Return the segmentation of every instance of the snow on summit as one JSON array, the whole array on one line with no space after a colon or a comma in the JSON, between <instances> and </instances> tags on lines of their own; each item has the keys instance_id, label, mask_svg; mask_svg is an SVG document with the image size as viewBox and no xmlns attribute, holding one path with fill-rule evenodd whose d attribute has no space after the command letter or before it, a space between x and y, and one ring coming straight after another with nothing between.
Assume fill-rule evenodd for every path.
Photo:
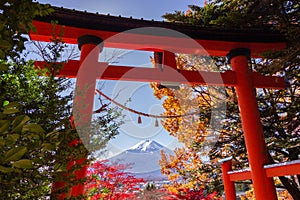
<instances>
[{"instance_id":1,"label":"snow on summit","mask_svg":"<svg viewBox=\"0 0 300 200\"><path fill-rule=\"evenodd\" d=\"M149 179L156 179L167 178L161 174L160 170L159 161L161 158L160 151L163 150L167 154L173 154L173 151L155 141L151 140L143 140L130 148L117 155L110 158L109 160L111 163L128 164L131 166L125 171L132 173L132 175L142 178Z\"/></svg>"},{"instance_id":2,"label":"snow on summit","mask_svg":"<svg viewBox=\"0 0 300 200\"><path fill-rule=\"evenodd\" d=\"M126 151L135 152L150 152L159 151L164 148L163 146L156 142L151 140L143 140L141 141L135 145L133 146L129 149Z\"/></svg>"}]
</instances>

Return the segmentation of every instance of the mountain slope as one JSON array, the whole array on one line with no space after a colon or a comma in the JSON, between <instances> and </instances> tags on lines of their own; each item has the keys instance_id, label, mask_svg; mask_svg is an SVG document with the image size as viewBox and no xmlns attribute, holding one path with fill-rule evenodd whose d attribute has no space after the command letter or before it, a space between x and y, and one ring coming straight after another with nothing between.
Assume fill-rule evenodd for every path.
<instances>
[{"instance_id":1,"label":"mountain slope","mask_svg":"<svg viewBox=\"0 0 300 200\"><path fill-rule=\"evenodd\" d=\"M109 159L110 162L113 163L131 164L129 169L125 170L138 177L144 178L149 180L150 179L162 179L166 177L164 175L160 174L160 170L159 161L161 157L160 155L160 151L163 150L168 154L172 154L171 150L156 142L151 140L144 140L125 151Z\"/></svg>"}]
</instances>

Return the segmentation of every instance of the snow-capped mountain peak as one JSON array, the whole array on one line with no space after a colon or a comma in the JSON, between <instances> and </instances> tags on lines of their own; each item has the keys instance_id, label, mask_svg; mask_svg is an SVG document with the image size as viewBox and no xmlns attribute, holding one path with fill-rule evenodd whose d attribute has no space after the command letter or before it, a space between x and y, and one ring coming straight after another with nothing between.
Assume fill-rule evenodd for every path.
<instances>
[{"instance_id":1,"label":"snow-capped mountain peak","mask_svg":"<svg viewBox=\"0 0 300 200\"><path fill-rule=\"evenodd\" d=\"M163 146L156 142L151 140L142 140L142 141L133 146L129 149L126 151L133 152L150 152L159 151L164 148Z\"/></svg>"},{"instance_id":2,"label":"snow-capped mountain peak","mask_svg":"<svg viewBox=\"0 0 300 200\"><path fill-rule=\"evenodd\" d=\"M149 140L143 140L138 143L130 148L115 156L109 159L111 163L134 164L130 166L131 167L125 171L131 172L135 176L145 178L148 180L155 179L159 177L164 179L166 178L164 175L160 174L160 170L159 161L161 158L160 152L161 150L170 155L174 152L155 141Z\"/></svg>"}]
</instances>

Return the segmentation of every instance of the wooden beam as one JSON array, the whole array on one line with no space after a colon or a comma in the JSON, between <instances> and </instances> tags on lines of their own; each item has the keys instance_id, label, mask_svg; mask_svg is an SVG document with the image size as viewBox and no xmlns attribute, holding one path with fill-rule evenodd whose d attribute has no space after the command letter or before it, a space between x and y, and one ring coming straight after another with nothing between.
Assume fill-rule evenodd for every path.
<instances>
[{"instance_id":1,"label":"wooden beam","mask_svg":"<svg viewBox=\"0 0 300 200\"><path fill-rule=\"evenodd\" d=\"M264 166L265 169L268 177L285 176L296 175L300 175L300 160L296 160L294 161L293 161L282 163L268 165Z\"/></svg>"},{"instance_id":2,"label":"wooden beam","mask_svg":"<svg viewBox=\"0 0 300 200\"><path fill-rule=\"evenodd\" d=\"M265 165L264 168L266 171L267 177L289 176L300 174L300 160L295 160L297 161L292 161L288 162L275 164ZM249 168L243 170L229 171L228 174L229 175L231 181L235 181L250 180L251 178L251 173Z\"/></svg>"},{"instance_id":3,"label":"wooden beam","mask_svg":"<svg viewBox=\"0 0 300 200\"><path fill-rule=\"evenodd\" d=\"M245 170L229 171L228 174L230 176L230 180L232 181L236 181L249 180L251 179L251 173L249 169L243 169Z\"/></svg>"},{"instance_id":4,"label":"wooden beam","mask_svg":"<svg viewBox=\"0 0 300 200\"><path fill-rule=\"evenodd\" d=\"M121 80L126 81L149 82L161 82L165 81L172 82L176 82L184 84L200 84L205 85L228 86L235 86L237 83L236 79L235 72L231 71L221 72L193 71L181 70L180 73L176 70L170 67L165 68L161 71L155 68L135 67L125 66L119 66L109 65L106 63L98 63L98 67L104 70L100 73L98 78L105 80ZM278 89L282 89L286 87L285 83L284 78L280 77L270 76L263 76L253 72L254 86L257 87L262 87ZM58 75L63 76L70 78L76 78L78 71L80 66L79 61L74 60L70 60L66 63L59 63L64 65L64 66ZM41 61L36 61L34 65L42 67L46 65L46 63Z\"/></svg>"},{"instance_id":5,"label":"wooden beam","mask_svg":"<svg viewBox=\"0 0 300 200\"><path fill-rule=\"evenodd\" d=\"M261 53L272 50L281 50L287 45L283 42L260 42L250 41L252 42L212 40L202 39L193 39L186 37L176 37L171 34L168 36L162 35L158 35L147 33L143 34L123 32L120 36L119 32L89 29L60 25L56 25L54 30L52 23L37 21L32 22L37 30L34 32L30 32L30 36L31 40L44 41L49 42L53 36L53 32L58 35L62 30L63 34L62 39L63 37L64 42L71 44L77 44L77 40L80 36L88 34L100 37L104 40L104 46L114 48L138 50L146 50L150 51L165 50L176 53L193 54L215 56L225 56L231 49L240 48L238 47L250 48L252 57L260 57ZM235 35L229 36L227 37L232 37Z\"/></svg>"}]
</instances>

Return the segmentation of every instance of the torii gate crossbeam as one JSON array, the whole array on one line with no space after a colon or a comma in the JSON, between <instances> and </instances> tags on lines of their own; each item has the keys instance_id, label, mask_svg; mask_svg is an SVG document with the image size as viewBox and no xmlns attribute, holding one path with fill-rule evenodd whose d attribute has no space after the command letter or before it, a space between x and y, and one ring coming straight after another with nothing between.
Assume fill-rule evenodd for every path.
<instances>
[{"instance_id":1,"label":"torii gate crossbeam","mask_svg":"<svg viewBox=\"0 0 300 200\"><path fill-rule=\"evenodd\" d=\"M100 72L98 78L96 79L107 80L134 81L141 82L161 82L165 81L172 82L177 82L183 84L199 84L203 85L226 86L237 86L237 81L236 72L232 71L220 72L194 71L182 70L179 71L175 70L176 66L168 67L162 71L159 69L153 68L122 66L110 65L104 62L99 62L95 64L95 68L105 69L101 74ZM283 77L273 76L263 76L256 72L252 72L251 76L253 80L253 86L256 88L262 88L283 89L287 87L287 85ZM70 78L76 78L78 71L80 67L80 61L74 60L70 60L65 63L57 63L63 65L63 68L58 72L57 76L60 76ZM36 61L35 64L37 66L46 66L46 63L43 61Z\"/></svg>"}]
</instances>

